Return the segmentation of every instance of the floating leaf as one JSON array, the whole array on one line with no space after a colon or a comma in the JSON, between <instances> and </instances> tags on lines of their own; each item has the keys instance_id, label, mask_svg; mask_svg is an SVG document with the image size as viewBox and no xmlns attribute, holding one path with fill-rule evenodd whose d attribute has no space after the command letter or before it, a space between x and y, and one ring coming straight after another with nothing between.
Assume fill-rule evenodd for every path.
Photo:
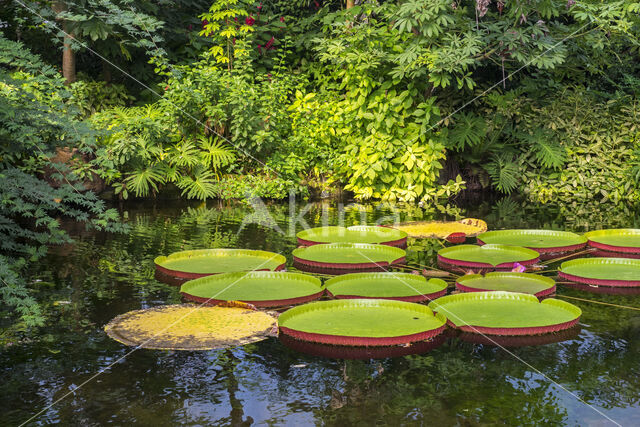
<instances>
[{"instance_id":1,"label":"floating leaf","mask_svg":"<svg viewBox=\"0 0 640 427\"><path fill-rule=\"evenodd\" d=\"M262 340L268 337L275 325L275 317L265 312L237 307L209 307L184 304L182 305L170 305L132 311L116 317L104 327L105 332L113 339L126 345L150 349L175 350L205 350L234 347Z\"/></svg>"},{"instance_id":2,"label":"floating leaf","mask_svg":"<svg viewBox=\"0 0 640 427\"><path fill-rule=\"evenodd\" d=\"M481 220L472 218L467 218L459 221L444 222L436 221L412 222L401 224L395 227L399 230L405 231L410 237L419 238L435 238L444 239L454 233L464 233L468 237L474 237L482 233L487 231L487 223Z\"/></svg>"}]
</instances>

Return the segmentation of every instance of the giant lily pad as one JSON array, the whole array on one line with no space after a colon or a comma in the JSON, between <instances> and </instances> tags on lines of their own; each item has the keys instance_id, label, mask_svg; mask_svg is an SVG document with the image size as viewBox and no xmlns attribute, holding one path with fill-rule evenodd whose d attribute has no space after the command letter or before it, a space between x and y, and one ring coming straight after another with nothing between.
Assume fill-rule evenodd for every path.
<instances>
[{"instance_id":1,"label":"giant lily pad","mask_svg":"<svg viewBox=\"0 0 640 427\"><path fill-rule=\"evenodd\" d=\"M324 292L320 279L305 274L286 272L273 272L258 271L252 272L227 273L205 277L189 281L182 285L180 291L187 299L208 304L216 304L222 301L240 301L251 304L257 307L279 307L287 305L298 304L320 298Z\"/></svg>"},{"instance_id":2,"label":"giant lily pad","mask_svg":"<svg viewBox=\"0 0 640 427\"><path fill-rule=\"evenodd\" d=\"M333 244L321 244L298 248L293 251L294 264L299 270L321 272L332 274L339 274L362 271L377 271L386 270L390 265L404 263L406 252L401 249L384 245L349 243L337 243Z\"/></svg>"},{"instance_id":3,"label":"giant lily pad","mask_svg":"<svg viewBox=\"0 0 640 427\"><path fill-rule=\"evenodd\" d=\"M112 338L126 345L150 349L173 350L204 350L234 347L262 340L271 334L276 322L275 317L265 312L239 307L212 307L183 304L181 305L170 305L132 311L118 316L105 326L106 333Z\"/></svg>"},{"instance_id":4,"label":"giant lily pad","mask_svg":"<svg viewBox=\"0 0 640 427\"><path fill-rule=\"evenodd\" d=\"M408 273L394 272L386 272L382 273L354 273L332 278L325 283L328 294L339 299L362 298L375 298L416 302L434 299L446 294L447 285L444 280L434 278L427 281L425 277Z\"/></svg>"},{"instance_id":5,"label":"giant lily pad","mask_svg":"<svg viewBox=\"0 0 640 427\"><path fill-rule=\"evenodd\" d=\"M533 335L559 331L567 329L575 325L581 315L581 310L575 305L556 299L546 299L541 302L533 295L498 291L496 292L480 292L464 293L442 297L430 303L429 307L438 313L444 314L447 318L450 325L463 331L488 335Z\"/></svg>"},{"instance_id":6,"label":"giant lily pad","mask_svg":"<svg viewBox=\"0 0 640 427\"><path fill-rule=\"evenodd\" d=\"M608 258L585 258L573 260L562 263L559 273L559 276L564 278L573 282L592 285L615 287L636 287L640 286L640 260L633 259L613 258Z\"/></svg>"},{"instance_id":7,"label":"giant lily pad","mask_svg":"<svg viewBox=\"0 0 640 427\"><path fill-rule=\"evenodd\" d=\"M607 251L616 252L635 254L640 254L640 229L610 229L606 230L600 230L589 232L584 234L584 237L588 239L590 246Z\"/></svg>"},{"instance_id":8,"label":"giant lily pad","mask_svg":"<svg viewBox=\"0 0 640 427\"><path fill-rule=\"evenodd\" d=\"M529 273L505 272L492 272L485 275L474 274L462 276L457 279L456 286L460 291L467 292L494 291L501 291L522 293L535 295L537 297L544 297L555 293L556 289L555 281L551 278Z\"/></svg>"},{"instance_id":9,"label":"giant lily pad","mask_svg":"<svg viewBox=\"0 0 640 427\"><path fill-rule=\"evenodd\" d=\"M422 341L439 335L445 330L446 318L442 315L436 315L426 306L409 302L368 299L350 299L315 302L295 307L283 313L278 320L280 333L299 340L328 344L350 346L388 346Z\"/></svg>"},{"instance_id":10,"label":"giant lily pad","mask_svg":"<svg viewBox=\"0 0 640 427\"><path fill-rule=\"evenodd\" d=\"M587 243L587 238L574 233L563 231L539 230L498 230L484 233L478 236L477 239L479 244L500 244L525 247L536 251L541 254L552 253L560 253L574 251L584 248Z\"/></svg>"},{"instance_id":11,"label":"giant lily pad","mask_svg":"<svg viewBox=\"0 0 640 427\"><path fill-rule=\"evenodd\" d=\"M463 233L467 237L474 237L487 231L487 225L485 221L479 219L468 218L457 221L432 221L410 222L398 225L394 228L404 231L411 237L418 238L433 238L444 239L453 234Z\"/></svg>"},{"instance_id":12,"label":"giant lily pad","mask_svg":"<svg viewBox=\"0 0 640 427\"><path fill-rule=\"evenodd\" d=\"M480 269L510 269L514 268L516 263L526 266L534 264L539 261L539 256L538 252L526 248L514 246L488 244L483 246L469 245L461 245L441 249L438 253L438 260L440 264L446 267L464 267Z\"/></svg>"},{"instance_id":13,"label":"giant lily pad","mask_svg":"<svg viewBox=\"0 0 640 427\"><path fill-rule=\"evenodd\" d=\"M375 226L353 226L348 228L337 226L312 228L297 233L297 238L300 245L309 246L318 244L339 243L359 243L382 244L399 247L406 247L407 234L406 232L387 227Z\"/></svg>"},{"instance_id":14,"label":"giant lily pad","mask_svg":"<svg viewBox=\"0 0 640 427\"><path fill-rule=\"evenodd\" d=\"M284 256L270 252L256 250L234 249L203 249L178 252L165 256L160 256L155 259L156 269L167 276L185 279L192 279L220 273L261 270L280 270L284 268L286 261Z\"/></svg>"}]
</instances>

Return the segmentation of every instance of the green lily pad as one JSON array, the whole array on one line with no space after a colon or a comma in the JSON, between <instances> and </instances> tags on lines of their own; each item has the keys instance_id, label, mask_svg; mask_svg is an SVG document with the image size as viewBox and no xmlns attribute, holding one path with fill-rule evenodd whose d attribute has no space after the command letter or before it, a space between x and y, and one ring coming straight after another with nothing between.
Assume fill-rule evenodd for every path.
<instances>
[{"instance_id":1,"label":"green lily pad","mask_svg":"<svg viewBox=\"0 0 640 427\"><path fill-rule=\"evenodd\" d=\"M564 262L561 265L560 272L566 274L578 277L610 281L640 281L640 260L633 259L611 258L582 258Z\"/></svg>"},{"instance_id":2,"label":"green lily pad","mask_svg":"<svg viewBox=\"0 0 640 427\"><path fill-rule=\"evenodd\" d=\"M545 333L566 329L576 324L581 314L581 309L572 304L556 299L546 299L541 302L534 296L526 294L496 291L498 292L476 292L451 295L440 298L430 303L429 307L436 312L444 314L451 324L466 331L487 334L508 335L525 335Z\"/></svg>"},{"instance_id":3,"label":"green lily pad","mask_svg":"<svg viewBox=\"0 0 640 427\"><path fill-rule=\"evenodd\" d=\"M293 256L299 260L333 264L387 263L391 263L401 258L405 257L406 253L403 249L383 245L350 243L335 243L333 244L322 244L306 247L298 248L293 251Z\"/></svg>"},{"instance_id":4,"label":"green lily pad","mask_svg":"<svg viewBox=\"0 0 640 427\"><path fill-rule=\"evenodd\" d=\"M261 307L274 307L305 302L319 298L324 292L320 279L305 274L286 272L255 271L251 272L228 273L209 276L189 281L182 285L180 291L186 298L194 301L214 304L220 301L239 301L249 303Z\"/></svg>"},{"instance_id":5,"label":"green lily pad","mask_svg":"<svg viewBox=\"0 0 640 427\"><path fill-rule=\"evenodd\" d=\"M484 264L493 266L497 266L501 264L510 263L534 261L539 257L539 253L530 249L514 246L488 244L483 246L469 245L462 245L449 247L441 249L438 253L438 257L447 260L460 261L464 263Z\"/></svg>"},{"instance_id":6,"label":"green lily pad","mask_svg":"<svg viewBox=\"0 0 640 427\"><path fill-rule=\"evenodd\" d=\"M601 248L601 245L610 246L612 251L618 248L637 248L640 253L640 229L608 229L606 230L602 230L592 231L584 234L584 237L597 245L593 245Z\"/></svg>"},{"instance_id":7,"label":"green lily pad","mask_svg":"<svg viewBox=\"0 0 640 427\"><path fill-rule=\"evenodd\" d=\"M368 299L349 299L315 302L295 307L283 313L278 320L280 332L298 339L342 345L390 345L410 342L414 340L423 340L441 333L447 319L442 315L434 315L431 309L423 305L400 301Z\"/></svg>"},{"instance_id":8,"label":"green lily pad","mask_svg":"<svg viewBox=\"0 0 640 427\"><path fill-rule=\"evenodd\" d=\"M532 295L541 296L553 293L556 288L554 280L548 277L528 273L506 272L492 272L485 275L474 274L458 277L456 286L461 290L466 291L499 291L523 293Z\"/></svg>"},{"instance_id":9,"label":"green lily pad","mask_svg":"<svg viewBox=\"0 0 640 427\"><path fill-rule=\"evenodd\" d=\"M267 251L236 249L204 249L184 251L173 253L168 256L159 256L154 261L158 269L166 274L193 278L205 275L233 272L260 270L274 270L283 268L287 260L284 256Z\"/></svg>"},{"instance_id":10,"label":"green lily pad","mask_svg":"<svg viewBox=\"0 0 640 427\"><path fill-rule=\"evenodd\" d=\"M392 242L402 240L407 238L407 233L399 230L387 227L360 225L362 226L353 226L348 228L337 226L312 228L297 233L297 237L302 245L306 242L313 242L314 244L331 243L361 243L378 244Z\"/></svg>"},{"instance_id":11,"label":"green lily pad","mask_svg":"<svg viewBox=\"0 0 640 427\"><path fill-rule=\"evenodd\" d=\"M412 298L419 300L432 299L433 294L439 294L446 290L447 286L445 280L433 278L427 281L425 277L408 273L392 272L382 272L380 273L353 273L329 279L325 284L327 291L337 298L376 298L389 299Z\"/></svg>"},{"instance_id":12,"label":"green lily pad","mask_svg":"<svg viewBox=\"0 0 640 427\"><path fill-rule=\"evenodd\" d=\"M588 239L575 233L563 231L539 230L498 230L484 233L478 236L477 239L486 244L497 244L519 246L534 249L547 249L573 247L578 247L586 245Z\"/></svg>"}]
</instances>

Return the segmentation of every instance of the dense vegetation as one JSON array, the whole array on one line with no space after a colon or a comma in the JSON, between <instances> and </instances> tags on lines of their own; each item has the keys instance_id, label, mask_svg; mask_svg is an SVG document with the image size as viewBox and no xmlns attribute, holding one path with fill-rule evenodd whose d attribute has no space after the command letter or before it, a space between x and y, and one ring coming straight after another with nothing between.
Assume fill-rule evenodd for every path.
<instances>
[{"instance_id":1,"label":"dense vegetation","mask_svg":"<svg viewBox=\"0 0 640 427\"><path fill-rule=\"evenodd\" d=\"M350 1L328 0L165 0L160 2L121 0L46 1L5 0L0 13L0 226L4 237L0 243L0 299L18 310L32 324L41 319L19 271L46 252L47 244L67 242L59 218L72 218L100 228L113 228L116 217L92 191L105 191L119 198L153 197L162 192L197 199L259 196L282 200L292 191L303 195L343 188L359 199L376 199L434 205L466 188L519 195L534 202L582 205L589 199L634 202L640 200L640 175L638 35L640 4L634 1L371 0Z\"/></svg>"}]
</instances>

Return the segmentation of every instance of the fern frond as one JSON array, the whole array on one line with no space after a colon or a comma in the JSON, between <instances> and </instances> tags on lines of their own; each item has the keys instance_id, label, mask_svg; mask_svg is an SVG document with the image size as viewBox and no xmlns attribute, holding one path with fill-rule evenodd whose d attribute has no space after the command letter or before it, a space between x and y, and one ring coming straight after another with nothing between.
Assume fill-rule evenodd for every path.
<instances>
[{"instance_id":1,"label":"fern frond","mask_svg":"<svg viewBox=\"0 0 640 427\"><path fill-rule=\"evenodd\" d=\"M518 173L518 165L513 160L512 154L501 153L493 158L491 162L487 164L486 169L490 176L491 176L493 185L500 191L509 195L519 184Z\"/></svg>"}]
</instances>

